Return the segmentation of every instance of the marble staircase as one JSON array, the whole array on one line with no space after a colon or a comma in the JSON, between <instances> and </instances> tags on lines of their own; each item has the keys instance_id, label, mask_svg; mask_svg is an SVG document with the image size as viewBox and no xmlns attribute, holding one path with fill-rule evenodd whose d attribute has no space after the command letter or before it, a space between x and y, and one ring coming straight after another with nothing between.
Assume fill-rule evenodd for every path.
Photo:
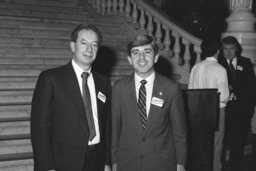
<instances>
[{"instance_id":1,"label":"marble staircase","mask_svg":"<svg viewBox=\"0 0 256 171\"><path fill-rule=\"evenodd\" d=\"M82 23L95 24L102 32L104 39L101 50L99 52L99 59L95 64L95 68L100 72L111 77L112 82L126 75L130 74L132 70L126 59L126 45L130 37L135 35L137 32L118 16L103 16L99 14L86 3L82 6L78 0L0 0L0 92L0 171L28 171L33 170L33 159L30 138L30 117L31 101L33 92L38 75L43 70L59 66L68 62L73 57L69 48L70 35L73 28L78 24Z\"/></svg>"}]
</instances>

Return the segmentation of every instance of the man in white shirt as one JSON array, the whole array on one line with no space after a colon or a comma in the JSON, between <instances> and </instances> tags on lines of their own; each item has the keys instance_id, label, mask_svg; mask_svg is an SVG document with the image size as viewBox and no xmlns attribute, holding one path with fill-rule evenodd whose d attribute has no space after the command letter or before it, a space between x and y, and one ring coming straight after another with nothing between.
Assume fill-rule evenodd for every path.
<instances>
[{"instance_id":1,"label":"man in white shirt","mask_svg":"<svg viewBox=\"0 0 256 171\"><path fill-rule=\"evenodd\" d=\"M112 155L113 171L165 171L184 171L186 162L187 142L185 115L184 110L182 92L181 88L178 83L167 78L155 72L154 65L158 60L159 54L157 45L153 38L147 35L140 35L128 44L128 60L134 69L134 74L122 79L115 84L112 90L112 146Z\"/></svg>"},{"instance_id":2,"label":"man in white shirt","mask_svg":"<svg viewBox=\"0 0 256 171\"><path fill-rule=\"evenodd\" d=\"M220 110L219 115L219 128L217 132L215 132L214 149L214 171L221 171L222 166L221 161L222 149L223 145L225 117L225 107L228 100L229 95L228 82L227 74L225 68L220 65L217 60L219 53L219 43L216 41L211 39L207 39L202 42L201 47L203 53L206 57L206 59L195 65L192 69L190 76L188 88L191 89L209 89L216 88L220 94L220 102L219 106Z\"/></svg>"}]
</instances>

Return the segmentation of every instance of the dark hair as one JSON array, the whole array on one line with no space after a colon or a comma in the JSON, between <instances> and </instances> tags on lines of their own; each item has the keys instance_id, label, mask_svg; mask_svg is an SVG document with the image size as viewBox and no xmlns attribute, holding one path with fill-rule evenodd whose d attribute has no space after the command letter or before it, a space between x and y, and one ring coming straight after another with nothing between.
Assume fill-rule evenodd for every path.
<instances>
[{"instance_id":1,"label":"dark hair","mask_svg":"<svg viewBox=\"0 0 256 171\"><path fill-rule=\"evenodd\" d=\"M128 44L127 49L128 54L131 55L131 49L135 47L151 44L154 51L154 54L158 54L159 50L158 46L155 41L151 36L147 35L139 35L137 36Z\"/></svg>"},{"instance_id":2,"label":"dark hair","mask_svg":"<svg viewBox=\"0 0 256 171\"><path fill-rule=\"evenodd\" d=\"M228 36L222 39L222 41L221 46L222 44L221 50L223 50L224 43L226 45L235 45L236 47L236 52L237 54L235 55L240 55L242 51L242 48L240 44L234 36Z\"/></svg>"},{"instance_id":3,"label":"dark hair","mask_svg":"<svg viewBox=\"0 0 256 171\"><path fill-rule=\"evenodd\" d=\"M207 57L214 56L216 54L220 47L220 44L218 40L213 38L207 38L203 40L201 44L202 54L203 57Z\"/></svg>"},{"instance_id":4,"label":"dark hair","mask_svg":"<svg viewBox=\"0 0 256 171\"><path fill-rule=\"evenodd\" d=\"M90 24L89 25L85 24L79 24L72 32L71 36L71 40L72 42L76 42L78 37L79 32L82 30L89 30L93 31L97 34L98 40L99 45L101 45L101 44L103 40L102 35L98 28L94 25Z\"/></svg>"}]
</instances>

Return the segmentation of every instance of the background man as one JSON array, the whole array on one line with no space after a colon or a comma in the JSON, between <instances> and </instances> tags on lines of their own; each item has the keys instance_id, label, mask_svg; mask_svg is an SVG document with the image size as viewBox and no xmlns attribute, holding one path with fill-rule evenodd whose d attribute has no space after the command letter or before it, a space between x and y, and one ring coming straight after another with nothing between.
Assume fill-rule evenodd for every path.
<instances>
[{"instance_id":1,"label":"background man","mask_svg":"<svg viewBox=\"0 0 256 171\"><path fill-rule=\"evenodd\" d=\"M159 56L158 52L158 48L154 40L149 35L140 35L128 44L128 60L134 69L135 73L117 82L113 88L112 99L112 156L113 170L122 171L184 171L184 166L186 163L186 127L184 109L183 105L182 90L178 84L159 74L154 71L154 65L158 60Z\"/></svg>"},{"instance_id":2,"label":"background man","mask_svg":"<svg viewBox=\"0 0 256 171\"><path fill-rule=\"evenodd\" d=\"M72 32L70 44L71 49L74 55L72 61L65 65L57 68L48 70L41 73L37 82L32 101L31 122L31 135L34 158L34 165L35 171L57 170L58 171L99 171L110 170L110 167L105 165L110 164L110 127L109 123L111 87L110 82L108 79L92 70L91 66L95 59L100 45L102 41L102 37L100 32L95 26L80 24Z\"/></svg>"},{"instance_id":3,"label":"background man","mask_svg":"<svg viewBox=\"0 0 256 171\"><path fill-rule=\"evenodd\" d=\"M230 94L229 100L227 104L226 111L226 121L225 142L230 151L230 162L231 170L234 171L239 170L239 171L243 170L242 166L244 147L247 141L250 128L250 124L252 116L253 116L256 99L256 82L255 75L253 70L253 66L249 58L241 57L241 47L236 38L232 36L227 36L222 41L222 56L219 60L220 64L224 66L227 71L229 84Z\"/></svg>"},{"instance_id":4,"label":"background man","mask_svg":"<svg viewBox=\"0 0 256 171\"><path fill-rule=\"evenodd\" d=\"M207 58L201 62L197 64L193 67L190 75L189 84L188 88L193 89L199 89L216 88L220 94L220 101L219 108L220 106L219 115L219 121L218 130L215 134L214 143L214 171L221 171L222 166L221 161L223 142L224 134L225 112L225 107L228 100L229 95L228 82L227 74L225 68L220 65L217 60L219 53L219 44L217 41L210 39L206 39L201 43L201 48L204 56Z\"/></svg>"}]
</instances>

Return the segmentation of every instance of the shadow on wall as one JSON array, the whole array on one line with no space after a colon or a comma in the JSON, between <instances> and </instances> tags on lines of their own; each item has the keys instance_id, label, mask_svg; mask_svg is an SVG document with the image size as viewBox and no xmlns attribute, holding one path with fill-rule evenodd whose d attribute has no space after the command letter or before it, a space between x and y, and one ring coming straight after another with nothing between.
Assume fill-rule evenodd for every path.
<instances>
[{"instance_id":1,"label":"shadow on wall","mask_svg":"<svg viewBox=\"0 0 256 171\"><path fill-rule=\"evenodd\" d=\"M93 65L94 70L106 76L110 76L111 74L111 72L117 61L117 57L114 51L109 47L105 46L101 46L98 52L97 57Z\"/></svg>"}]
</instances>

